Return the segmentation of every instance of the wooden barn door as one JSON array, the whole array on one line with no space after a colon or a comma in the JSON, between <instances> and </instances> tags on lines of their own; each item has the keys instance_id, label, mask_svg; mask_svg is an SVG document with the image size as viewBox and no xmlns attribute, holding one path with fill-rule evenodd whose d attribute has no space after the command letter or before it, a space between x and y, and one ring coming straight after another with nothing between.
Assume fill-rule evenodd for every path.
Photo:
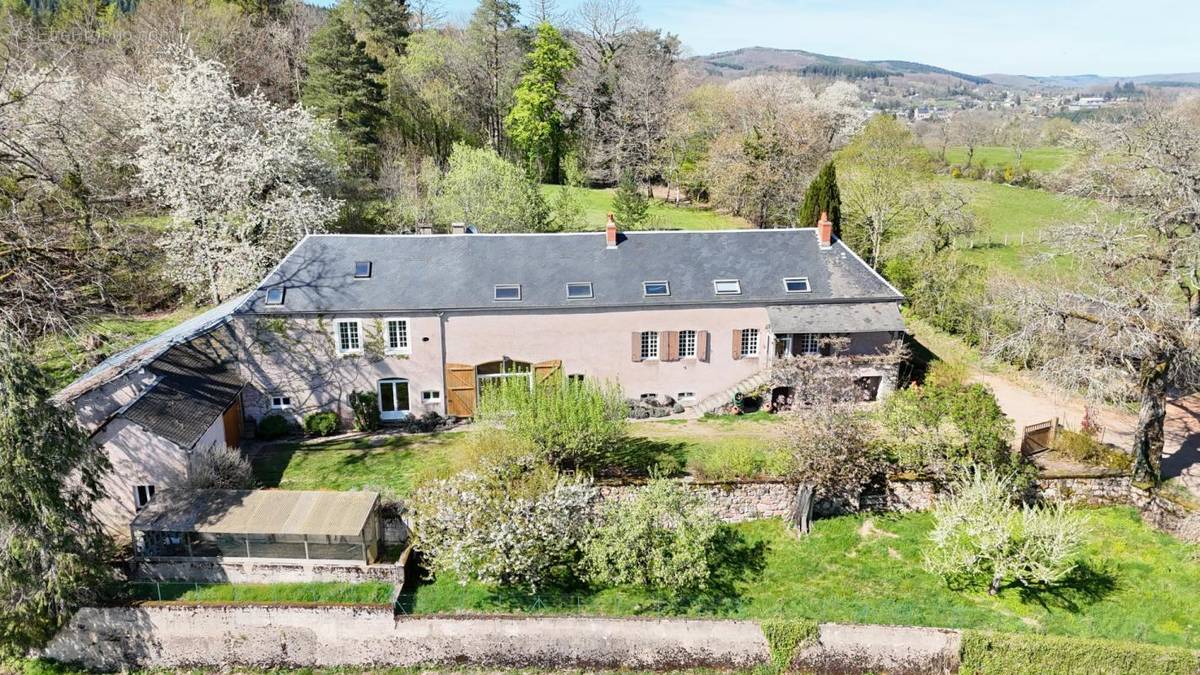
<instances>
[{"instance_id":1,"label":"wooden barn door","mask_svg":"<svg viewBox=\"0 0 1200 675\"><path fill-rule=\"evenodd\" d=\"M476 403L476 374L474 365L460 364L446 364L447 415L458 417L473 417Z\"/></svg>"},{"instance_id":2,"label":"wooden barn door","mask_svg":"<svg viewBox=\"0 0 1200 675\"><path fill-rule=\"evenodd\" d=\"M239 395L232 405L223 413L223 420L225 440L225 444L230 447L239 447L242 433L242 424L243 422L241 396Z\"/></svg>"},{"instance_id":3,"label":"wooden barn door","mask_svg":"<svg viewBox=\"0 0 1200 675\"><path fill-rule=\"evenodd\" d=\"M562 377L562 364L561 360L553 360L538 363L533 365L534 381L535 386L544 384L556 381Z\"/></svg>"}]
</instances>

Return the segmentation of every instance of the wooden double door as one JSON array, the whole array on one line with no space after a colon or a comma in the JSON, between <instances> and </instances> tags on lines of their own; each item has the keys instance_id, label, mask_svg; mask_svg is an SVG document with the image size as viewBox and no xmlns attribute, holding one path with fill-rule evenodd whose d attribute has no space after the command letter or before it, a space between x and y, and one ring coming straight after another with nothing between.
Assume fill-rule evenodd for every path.
<instances>
[{"instance_id":1,"label":"wooden double door","mask_svg":"<svg viewBox=\"0 0 1200 675\"><path fill-rule=\"evenodd\" d=\"M563 372L561 359L534 363L505 360L472 365L472 364L447 363L445 376L447 392L446 404L447 408L447 415L457 417L473 417L481 389L486 383L506 378L528 377L530 386L537 386L561 379Z\"/></svg>"}]
</instances>

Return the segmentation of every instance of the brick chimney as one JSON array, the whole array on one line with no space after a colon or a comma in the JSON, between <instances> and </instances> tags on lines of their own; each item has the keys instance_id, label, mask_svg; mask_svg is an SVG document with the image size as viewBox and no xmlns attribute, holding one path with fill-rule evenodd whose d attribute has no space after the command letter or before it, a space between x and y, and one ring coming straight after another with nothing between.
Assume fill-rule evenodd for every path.
<instances>
[{"instance_id":1,"label":"brick chimney","mask_svg":"<svg viewBox=\"0 0 1200 675\"><path fill-rule=\"evenodd\" d=\"M606 229L606 242L608 250L617 248L618 238L618 233L616 224L612 213L608 213Z\"/></svg>"},{"instance_id":2,"label":"brick chimney","mask_svg":"<svg viewBox=\"0 0 1200 675\"><path fill-rule=\"evenodd\" d=\"M817 233L820 249L827 249L832 247L832 223L828 218L828 213L823 211L817 224Z\"/></svg>"},{"instance_id":3,"label":"brick chimney","mask_svg":"<svg viewBox=\"0 0 1200 675\"><path fill-rule=\"evenodd\" d=\"M462 222L456 222L451 224L451 233L455 235L461 235L466 233L466 224Z\"/></svg>"}]
</instances>

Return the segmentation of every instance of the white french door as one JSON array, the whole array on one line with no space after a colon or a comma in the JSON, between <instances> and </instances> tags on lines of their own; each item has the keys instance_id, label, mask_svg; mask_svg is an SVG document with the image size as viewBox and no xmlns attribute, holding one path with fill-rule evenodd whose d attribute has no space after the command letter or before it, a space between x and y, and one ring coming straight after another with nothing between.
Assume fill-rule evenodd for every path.
<instances>
[{"instance_id":1,"label":"white french door","mask_svg":"<svg viewBox=\"0 0 1200 675\"><path fill-rule=\"evenodd\" d=\"M378 395L381 419L385 421L402 419L410 415L409 390L408 381L403 379L388 379L378 381Z\"/></svg>"}]
</instances>

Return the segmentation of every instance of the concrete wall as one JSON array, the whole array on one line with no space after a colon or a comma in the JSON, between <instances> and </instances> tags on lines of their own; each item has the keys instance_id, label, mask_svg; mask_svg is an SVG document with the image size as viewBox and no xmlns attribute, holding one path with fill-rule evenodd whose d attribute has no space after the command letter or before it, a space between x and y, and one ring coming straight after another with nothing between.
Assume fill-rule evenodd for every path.
<instances>
[{"instance_id":1,"label":"concrete wall","mask_svg":"<svg viewBox=\"0 0 1200 675\"><path fill-rule=\"evenodd\" d=\"M304 582L343 582L356 583L378 581L403 583L403 568L388 564L370 565L324 561L246 559L226 558L205 560L178 560L174 559L140 560L130 563L129 574L132 579L146 581L183 581L205 583L281 583Z\"/></svg>"},{"instance_id":2,"label":"concrete wall","mask_svg":"<svg viewBox=\"0 0 1200 675\"><path fill-rule=\"evenodd\" d=\"M188 453L184 449L128 420L117 418L108 424L94 439L108 457L113 469L105 475L103 484L107 497L97 504L96 512L101 521L115 536L128 540L128 526L135 514L134 490L136 485L153 485L158 489L183 486L188 476Z\"/></svg>"},{"instance_id":3,"label":"concrete wall","mask_svg":"<svg viewBox=\"0 0 1200 675\"><path fill-rule=\"evenodd\" d=\"M470 665L496 668L672 670L686 668L744 669L769 663L769 646L758 624L748 621L488 617L450 618L416 617L394 619L390 608L152 606L136 608L82 609L45 649L45 657L104 670L139 668L223 668L240 666L257 668L338 667L360 668ZM818 642L804 649L795 663L799 668L827 672L954 672L961 636L955 631L920 628L822 625Z\"/></svg>"}]
</instances>

